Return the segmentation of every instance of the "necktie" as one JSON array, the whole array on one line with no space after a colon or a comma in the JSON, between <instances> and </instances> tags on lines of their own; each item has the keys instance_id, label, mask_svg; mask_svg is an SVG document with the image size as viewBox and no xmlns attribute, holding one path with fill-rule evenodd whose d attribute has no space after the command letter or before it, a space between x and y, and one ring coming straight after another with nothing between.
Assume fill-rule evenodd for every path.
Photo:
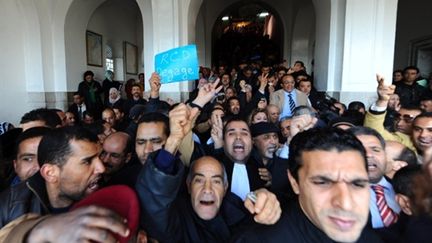
<instances>
[{"instance_id":1,"label":"necktie","mask_svg":"<svg viewBox=\"0 0 432 243\"><path fill-rule=\"evenodd\" d=\"M292 97L292 94L290 93L288 93L289 104L291 112L291 114L292 114L296 106L294 101Z\"/></svg>"},{"instance_id":2,"label":"necktie","mask_svg":"<svg viewBox=\"0 0 432 243\"><path fill-rule=\"evenodd\" d=\"M377 204L380 215L383 222L386 227L396 222L398 218L398 216L388 205L385 198L384 193L384 187L380 185L371 185L372 189L375 191Z\"/></svg>"},{"instance_id":3,"label":"necktie","mask_svg":"<svg viewBox=\"0 0 432 243\"><path fill-rule=\"evenodd\" d=\"M82 116L82 106L80 105L78 105L78 110L80 121L83 117Z\"/></svg>"}]
</instances>

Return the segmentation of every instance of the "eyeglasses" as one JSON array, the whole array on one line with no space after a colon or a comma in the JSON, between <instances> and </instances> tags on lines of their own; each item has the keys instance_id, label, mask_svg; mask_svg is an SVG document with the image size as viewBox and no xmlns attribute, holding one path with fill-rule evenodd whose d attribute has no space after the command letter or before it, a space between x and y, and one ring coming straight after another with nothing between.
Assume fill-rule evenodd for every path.
<instances>
[{"instance_id":1,"label":"eyeglasses","mask_svg":"<svg viewBox=\"0 0 432 243\"><path fill-rule=\"evenodd\" d=\"M408 123L412 123L415 118L415 116L407 114L401 115L402 114L397 114L395 118L396 122L397 121L403 120Z\"/></svg>"},{"instance_id":2,"label":"eyeglasses","mask_svg":"<svg viewBox=\"0 0 432 243\"><path fill-rule=\"evenodd\" d=\"M100 153L99 157L102 158L106 158L104 157L109 156L113 158L114 159L120 159L123 155L124 154L114 153L110 153L104 150Z\"/></svg>"}]
</instances>

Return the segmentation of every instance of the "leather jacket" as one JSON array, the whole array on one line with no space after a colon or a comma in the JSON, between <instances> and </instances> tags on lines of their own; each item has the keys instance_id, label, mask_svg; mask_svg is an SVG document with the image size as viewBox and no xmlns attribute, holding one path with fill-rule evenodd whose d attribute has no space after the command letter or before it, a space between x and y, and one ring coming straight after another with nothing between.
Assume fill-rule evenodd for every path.
<instances>
[{"instance_id":1,"label":"leather jacket","mask_svg":"<svg viewBox=\"0 0 432 243\"><path fill-rule=\"evenodd\" d=\"M27 180L16 185L10 187L4 191L0 195L0 228L1 228L10 222L26 213L35 213L43 215L50 213L49 206L49 202L45 186L45 182L40 173L37 173L31 177Z\"/></svg>"}]
</instances>

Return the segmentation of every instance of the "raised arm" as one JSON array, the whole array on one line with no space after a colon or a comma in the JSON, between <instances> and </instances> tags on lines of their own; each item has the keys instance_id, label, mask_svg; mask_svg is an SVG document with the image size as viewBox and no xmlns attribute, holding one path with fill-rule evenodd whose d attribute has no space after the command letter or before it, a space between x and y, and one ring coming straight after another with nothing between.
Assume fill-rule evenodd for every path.
<instances>
[{"instance_id":1,"label":"raised arm","mask_svg":"<svg viewBox=\"0 0 432 243\"><path fill-rule=\"evenodd\" d=\"M377 75L377 93L378 97L377 100L370 108L367 112L365 117L364 124L365 127L369 127L375 129L385 140L396 141L401 143L405 145L414 151L415 149L409 136L406 135L399 132L390 132L384 128L384 122L386 114L387 106L391 95L394 94L395 89L395 85L386 85L382 76Z\"/></svg>"},{"instance_id":2,"label":"raised arm","mask_svg":"<svg viewBox=\"0 0 432 243\"><path fill-rule=\"evenodd\" d=\"M181 160L184 164L188 166L192 157L193 152L195 148L195 144L193 140L192 133L192 128L194 127L196 119L204 106L214 98L223 87L217 87L219 80L218 78L214 83L207 84L200 88L197 97L189 105L192 109L192 113L191 117L190 122L191 129L182 141L179 149L181 156Z\"/></svg>"}]
</instances>

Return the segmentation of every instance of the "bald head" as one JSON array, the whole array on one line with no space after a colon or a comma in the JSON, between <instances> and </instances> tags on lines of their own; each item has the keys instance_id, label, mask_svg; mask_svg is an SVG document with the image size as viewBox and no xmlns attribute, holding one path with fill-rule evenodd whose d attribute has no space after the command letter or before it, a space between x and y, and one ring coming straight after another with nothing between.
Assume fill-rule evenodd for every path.
<instances>
[{"instance_id":1,"label":"bald head","mask_svg":"<svg viewBox=\"0 0 432 243\"><path fill-rule=\"evenodd\" d=\"M385 150L387 160L386 169L385 173L387 177L392 178L397 171L403 167L409 165L413 165L417 164L417 160L416 156L414 152L404 145L398 142L394 141L386 141L386 145Z\"/></svg>"},{"instance_id":2,"label":"bald head","mask_svg":"<svg viewBox=\"0 0 432 243\"><path fill-rule=\"evenodd\" d=\"M275 124L278 123L279 119L280 111L279 107L273 104L269 104L266 108L267 110L267 114L269 121Z\"/></svg>"},{"instance_id":3,"label":"bald head","mask_svg":"<svg viewBox=\"0 0 432 243\"><path fill-rule=\"evenodd\" d=\"M132 148L131 149L132 144L130 136L126 133L122 132L116 132L109 135L105 140L103 144L103 150L100 156L106 168L106 174L111 175L116 172L120 169L130 160Z\"/></svg>"},{"instance_id":4,"label":"bald head","mask_svg":"<svg viewBox=\"0 0 432 243\"><path fill-rule=\"evenodd\" d=\"M385 152L386 152L387 158L392 159L396 159L400 155L402 151L406 146L398 142L394 141L386 141L386 145Z\"/></svg>"}]
</instances>

